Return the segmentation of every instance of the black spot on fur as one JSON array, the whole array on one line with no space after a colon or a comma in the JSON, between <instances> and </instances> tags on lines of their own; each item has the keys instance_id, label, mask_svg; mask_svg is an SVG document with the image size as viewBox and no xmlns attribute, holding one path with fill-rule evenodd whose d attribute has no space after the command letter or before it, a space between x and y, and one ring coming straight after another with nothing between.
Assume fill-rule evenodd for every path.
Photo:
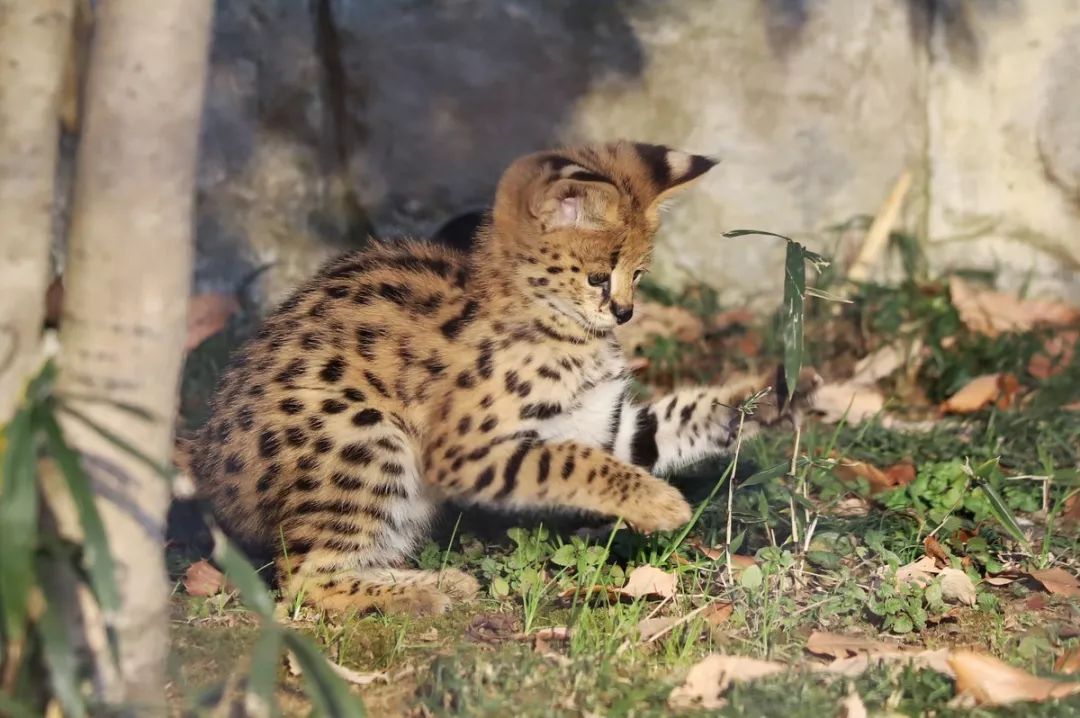
<instances>
[{"instance_id":1,"label":"black spot on fur","mask_svg":"<svg viewBox=\"0 0 1080 718\"><path fill-rule=\"evenodd\" d=\"M285 398L278 404L281 411L288 415L295 415L300 413L305 409L303 402L293 397Z\"/></svg>"},{"instance_id":2,"label":"black spot on fur","mask_svg":"<svg viewBox=\"0 0 1080 718\"><path fill-rule=\"evenodd\" d=\"M348 406L345 402L334 399L325 399L321 405L322 411L327 414L337 414L346 410Z\"/></svg>"},{"instance_id":3,"label":"black spot on fur","mask_svg":"<svg viewBox=\"0 0 1080 718\"><path fill-rule=\"evenodd\" d=\"M341 379L344 374L346 364L343 356L337 355L327 360L319 374L321 379L329 383L335 383Z\"/></svg>"},{"instance_id":4,"label":"black spot on fur","mask_svg":"<svg viewBox=\"0 0 1080 718\"><path fill-rule=\"evenodd\" d=\"M452 340L457 338L467 325L474 321L478 312L480 307L479 303L475 300L470 299L466 303L459 315L445 322L440 328L441 331L446 338Z\"/></svg>"},{"instance_id":5,"label":"black spot on fur","mask_svg":"<svg viewBox=\"0 0 1080 718\"><path fill-rule=\"evenodd\" d=\"M278 453L280 449L280 440L276 432L270 429L266 429L260 434L259 443L259 452L261 457L269 459L275 457Z\"/></svg>"},{"instance_id":6,"label":"black spot on fur","mask_svg":"<svg viewBox=\"0 0 1080 718\"><path fill-rule=\"evenodd\" d=\"M349 463L366 465L375 459L374 454L369 446L363 443L354 443L346 446L341 450L340 455L343 460Z\"/></svg>"},{"instance_id":7,"label":"black spot on fur","mask_svg":"<svg viewBox=\"0 0 1080 718\"><path fill-rule=\"evenodd\" d=\"M379 410L372 408L366 408L354 414L351 421L355 425L359 427L370 426L379 423L382 419L382 414Z\"/></svg>"}]
</instances>

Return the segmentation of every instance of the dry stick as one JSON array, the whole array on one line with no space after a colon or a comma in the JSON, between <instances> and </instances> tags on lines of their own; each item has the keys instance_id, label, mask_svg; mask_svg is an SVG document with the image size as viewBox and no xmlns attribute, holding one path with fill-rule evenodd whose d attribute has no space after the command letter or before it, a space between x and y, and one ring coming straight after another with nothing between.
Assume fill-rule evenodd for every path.
<instances>
[{"instance_id":1,"label":"dry stick","mask_svg":"<svg viewBox=\"0 0 1080 718\"><path fill-rule=\"evenodd\" d=\"M794 479L797 466L797 460L801 438L801 424L796 423L796 431L789 473ZM793 495L789 493L789 509L791 513L792 527L792 534L791 538L796 547L800 544L797 517Z\"/></svg>"},{"instance_id":2,"label":"dry stick","mask_svg":"<svg viewBox=\"0 0 1080 718\"><path fill-rule=\"evenodd\" d=\"M890 233L895 224L911 183L911 173L905 169L897 179L888 197L876 216L867 233L856 257L848 271L847 278L850 282L859 282L867 280L871 270L886 245Z\"/></svg>"}]
</instances>

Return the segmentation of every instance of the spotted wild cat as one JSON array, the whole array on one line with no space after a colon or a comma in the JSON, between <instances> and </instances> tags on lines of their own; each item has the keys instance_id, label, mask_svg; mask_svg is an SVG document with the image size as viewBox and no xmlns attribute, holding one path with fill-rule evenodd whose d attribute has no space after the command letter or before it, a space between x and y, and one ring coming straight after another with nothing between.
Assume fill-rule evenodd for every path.
<instances>
[{"instance_id":1,"label":"spotted wild cat","mask_svg":"<svg viewBox=\"0 0 1080 718\"><path fill-rule=\"evenodd\" d=\"M477 592L477 581L460 571L426 572L402 566L424 534L438 501L450 497L491 506L568 508L621 517L639 531L671 530L687 522L692 511L680 492L656 475L729 448L739 420L733 405L759 386L686 388L650 404L635 404L628 396L630 373L611 330L633 314L635 288L650 259L660 203L714 166L713 160L653 145L622 142L526 155L512 164L498 184L493 211L470 254L412 241L381 243L334 260L284 302L234 360L220 384L211 420L194 440L192 469L201 493L210 500L221 523L237 537L277 549L279 575L284 592L329 609L370 609L419 613L438 611ZM782 415L768 398L745 428L747 432Z\"/></svg>"}]
</instances>

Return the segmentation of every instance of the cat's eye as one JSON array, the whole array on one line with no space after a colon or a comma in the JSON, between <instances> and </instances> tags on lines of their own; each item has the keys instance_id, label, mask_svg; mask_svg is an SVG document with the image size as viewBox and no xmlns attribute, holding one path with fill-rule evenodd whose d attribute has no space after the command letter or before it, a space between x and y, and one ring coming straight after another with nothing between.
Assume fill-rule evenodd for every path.
<instances>
[{"instance_id":1,"label":"cat's eye","mask_svg":"<svg viewBox=\"0 0 1080 718\"><path fill-rule=\"evenodd\" d=\"M610 274L600 273L593 273L588 276L588 283L592 286L602 286L610 281Z\"/></svg>"}]
</instances>

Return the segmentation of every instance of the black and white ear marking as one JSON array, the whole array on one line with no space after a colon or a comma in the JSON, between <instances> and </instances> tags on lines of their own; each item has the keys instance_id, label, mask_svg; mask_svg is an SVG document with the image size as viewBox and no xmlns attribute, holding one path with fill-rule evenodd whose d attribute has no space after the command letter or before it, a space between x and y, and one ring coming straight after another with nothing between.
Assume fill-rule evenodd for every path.
<instances>
[{"instance_id":1,"label":"black and white ear marking","mask_svg":"<svg viewBox=\"0 0 1080 718\"><path fill-rule=\"evenodd\" d=\"M653 181L657 187L657 194L662 195L670 190L695 180L717 164L719 161L702 155L696 155L657 145L638 143L635 148L651 172Z\"/></svg>"}]
</instances>

